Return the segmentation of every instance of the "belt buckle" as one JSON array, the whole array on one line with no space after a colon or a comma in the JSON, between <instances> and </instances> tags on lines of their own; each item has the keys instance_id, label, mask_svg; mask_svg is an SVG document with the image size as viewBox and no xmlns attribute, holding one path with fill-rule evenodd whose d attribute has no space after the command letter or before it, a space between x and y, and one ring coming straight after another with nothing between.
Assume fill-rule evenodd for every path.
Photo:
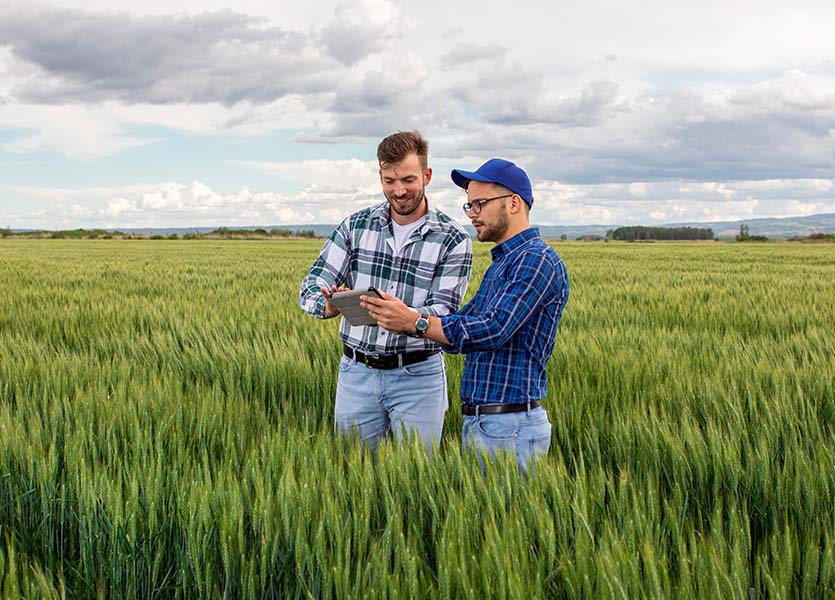
<instances>
[{"instance_id":1,"label":"belt buckle","mask_svg":"<svg viewBox=\"0 0 835 600\"><path fill-rule=\"evenodd\" d=\"M364 357L364 363L366 367L371 368L375 368L371 363L380 359L379 354L372 354L374 355L365 354Z\"/></svg>"}]
</instances>

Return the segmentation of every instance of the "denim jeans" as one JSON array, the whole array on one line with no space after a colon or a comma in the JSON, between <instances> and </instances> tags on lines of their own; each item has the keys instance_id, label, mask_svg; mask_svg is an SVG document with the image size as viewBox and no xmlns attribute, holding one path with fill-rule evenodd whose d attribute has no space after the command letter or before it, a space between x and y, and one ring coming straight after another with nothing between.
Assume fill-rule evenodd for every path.
<instances>
[{"instance_id":1,"label":"denim jeans","mask_svg":"<svg viewBox=\"0 0 835 600\"><path fill-rule=\"evenodd\" d=\"M390 369L374 369L345 356L340 361L335 408L335 425L337 430L347 433L357 429L361 441L376 451L378 443L392 431L400 440L405 432L415 432L431 452L432 444L439 445L443 425L444 415L448 407L445 366L441 352L422 362L400 368Z\"/></svg>"},{"instance_id":2,"label":"denim jeans","mask_svg":"<svg viewBox=\"0 0 835 600\"><path fill-rule=\"evenodd\" d=\"M464 416L462 435L462 449L484 449L493 457L498 450L513 453L522 472L526 472L530 461L534 456L548 454L551 438L551 426L545 409L541 406L533 409L514 413L492 414L480 414L476 416Z\"/></svg>"}]
</instances>

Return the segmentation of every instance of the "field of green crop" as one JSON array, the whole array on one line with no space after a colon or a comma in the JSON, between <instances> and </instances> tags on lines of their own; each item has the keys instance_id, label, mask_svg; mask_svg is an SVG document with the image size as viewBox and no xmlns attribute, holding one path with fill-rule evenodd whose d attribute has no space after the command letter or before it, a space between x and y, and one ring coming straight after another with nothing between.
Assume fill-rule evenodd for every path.
<instances>
[{"instance_id":1,"label":"field of green crop","mask_svg":"<svg viewBox=\"0 0 835 600\"><path fill-rule=\"evenodd\" d=\"M675 243L557 243L570 271L572 290L549 368L550 392L545 402L554 427L551 451L528 480L518 475L513 458L499 460L482 474L477 457L459 452L461 417L456 410L462 358L448 357L451 405L440 450L430 458L415 441L383 444L376 461L353 440L334 437L332 411L339 352L336 322L308 318L297 306L298 287L322 242L97 241L1 240L0 256L0 597L346 598L832 598L835 594L835 245ZM488 245L478 244L471 296L489 262Z\"/></svg>"}]
</instances>

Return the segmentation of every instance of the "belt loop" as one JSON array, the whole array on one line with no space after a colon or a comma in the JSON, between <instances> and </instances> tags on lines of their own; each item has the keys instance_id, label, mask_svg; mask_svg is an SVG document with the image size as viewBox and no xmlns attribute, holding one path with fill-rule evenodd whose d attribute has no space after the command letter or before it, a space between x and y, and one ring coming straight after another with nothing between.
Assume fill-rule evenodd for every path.
<instances>
[{"instance_id":1,"label":"belt loop","mask_svg":"<svg viewBox=\"0 0 835 600\"><path fill-rule=\"evenodd\" d=\"M476 403L474 406L475 406L475 417L477 421L479 419L480 411L480 405Z\"/></svg>"},{"instance_id":2,"label":"belt loop","mask_svg":"<svg viewBox=\"0 0 835 600\"><path fill-rule=\"evenodd\" d=\"M529 399L528 398L526 405L527 403L527 415L530 416L531 410L531 403Z\"/></svg>"},{"instance_id":3,"label":"belt loop","mask_svg":"<svg viewBox=\"0 0 835 600\"><path fill-rule=\"evenodd\" d=\"M405 355L405 353L399 353L396 355L398 359L398 368L402 368L403 366L404 359Z\"/></svg>"}]
</instances>

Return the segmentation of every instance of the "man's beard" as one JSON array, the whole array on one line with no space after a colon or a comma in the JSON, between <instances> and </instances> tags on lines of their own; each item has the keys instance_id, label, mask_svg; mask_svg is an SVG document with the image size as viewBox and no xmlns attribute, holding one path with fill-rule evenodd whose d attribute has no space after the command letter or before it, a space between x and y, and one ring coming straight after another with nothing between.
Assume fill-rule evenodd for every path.
<instances>
[{"instance_id":1,"label":"man's beard","mask_svg":"<svg viewBox=\"0 0 835 600\"><path fill-rule=\"evenodd\" d=\"M509 215L504 210L497 215L495 223L490 225L483 223L482 229L477 232L477 239L482 242L495 242L502 239L506 233L510 225Z\"/></svg>"},{"instance_id":2,"label":"man's beard","mask_svg":"<svg viewBox=\"0 0 835 600\"><path fill-rule=\"evenodd\" d=\"M402 205L396 200L394 196L387 196L387 199L392 210L402 216L407 216L412 214L420 208L425 198L425 187L421 187L420 191L407 204Z\"/></svg>"}]
</instances>

